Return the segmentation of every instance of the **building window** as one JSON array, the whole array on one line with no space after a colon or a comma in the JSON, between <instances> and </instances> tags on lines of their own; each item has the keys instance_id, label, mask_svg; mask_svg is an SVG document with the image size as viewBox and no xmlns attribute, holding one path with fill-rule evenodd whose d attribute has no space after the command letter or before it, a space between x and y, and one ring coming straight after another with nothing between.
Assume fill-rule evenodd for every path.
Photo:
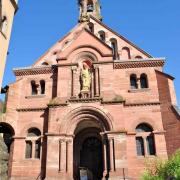
<instances>
[{"instance_id":1,"label":"building window","mask_svg":"<svg viewBox=\"0 0 180 180\"><path fill-rule=\"evenodd\" d=\"M156 153L155 148L155 144L153 130L148 124L142 123L143 124L139 124L136 128L136 146L137 154L138 156L155 155Z\"/></svg>"},{"instance_id":2,"label":"building window","mask_svg":"<svg viewBox=\"0 0 180 180\"><path fill-rule=\"evenodd\" d=\"M28 133L26 139L26 149L25 158L28 159L34 158L36 159L40 159L41 145L41 138L40 140L41 133L39 129L35 128L32 128L28 130Z\"/></svg>"},{"instance_id":3,"label":"building window","mask_svg":"<svg viewBox=\"0 0 180 180\"><path fill-rule=\"evenodd\" d=\"M94 24L90 22L88 25L90 32L94 33Z\"/></svg>"},{"instance_id":4,"label":"building window","mask_svg":"<svg viewBox=\"0 0 180 180\"><path fill-rule=\"evenodd\" d=\"M136 56L135 59L143 59L142 56Z\"/></svg>"},{"instance_id":5,"label":"building window","mask_svg":"<svg viewBox=\"0 0 180 180\"><path fill-rule=\"evenodd\" d=\"M41 93L41 94L45 94L45 82L46 81L42 80L40 81Z\"/></svg>"},{"instance_id":6,"label":"building window","mask_svg":"<svg viewBox=\"0 0 180 180\"><path fill-rule=\"evenodd\" d=\"M93 12L94 8L93 1L92 0L88 0L87 7L87 12Z\"/></svg>"},{"instance_id":7,"label":"building window","mask_svg":"<svg viewBox=\"0 0 180 180\"><path fill-rule=\"evenodd\" d=\"M99 38L103 41L105 42L106 38L105 37L105 32L103 31L99 31L98 34L99 34Z\"/></svg>"},{"instance_id":8,"label":"building window","mask_svg":"<svg viewBox=\"0 0 180 180\"><path fill-rule=\"evenodd\" d=\"M127 47L123 47L122 50L122 58L126 60L131 58L130 51L131 50Z\"/></svg>"},{"instance_id":9,"label":"building window","mask_svg":"<svg viewBox=\"0 0 180 180\"><path fill-rule=\"evenodd\" d=\"M137 80L137 76L134 74L133 73L130 77L130 83L131 89L137 89L138 87Z\"/></svg>"},{"instance_id":10,"label":"building window","mask_svg":"<svg viewBox=\"0 0 180 180\"><path fill-rule=\"evenodd\" d=\"M141 137L136 137L136 143L137 155L140 156L144 156L145 154L144 149L144 145L143 138Z\"/></svg>"},{"instance_id":11,"label":"building window","mask_svg":"<svg viewBox=\"0 0 180 180\"><path fill-rule=\"evenodd\" d=\"M38 93L37 85L35 81L31 81L31 94L33 95L37 95Z\"/></svg>"},{"instance_id":12,"label":"building window","mask_svg":"<svg viewBox=\"0 0 180 180\"><path fill-rule=\"evenodd\" d=\"M50 65L46 62L43 62L42 64L43 66L47 66Z\"/></svg>"},{"instance_id":13,"label":"building window","mask_svg":"<svg viewBox=\"0 0 180 180\"><path fill-rule=\"evenodd\" d=\"M113 58L114 60L119 59L118 50L117 40L115 38L111 38L113 39L110 39L111 45L111 47L113 51Z\"/></svg>"},{"instance_id":14,"label":"building window","mask_svg":"<svg viewBox=\"0 0 180 180\"><path fill-rule=\"evenodd\" d=\"M140 79L140 84L142 89L147 88L148 88L148 86L147 75L145 74L141 74Z\"/></svg>"},{"instance_id":15,"label":"building window","mask_svg":"<svg viewBox=\"0 0 180 180\"><path fill-rule=\"evenodd\" d=\"M32 142L30 141L26 141L26 156L25 154L26 159L32 158Z\"/></svg>"}]
</instances>

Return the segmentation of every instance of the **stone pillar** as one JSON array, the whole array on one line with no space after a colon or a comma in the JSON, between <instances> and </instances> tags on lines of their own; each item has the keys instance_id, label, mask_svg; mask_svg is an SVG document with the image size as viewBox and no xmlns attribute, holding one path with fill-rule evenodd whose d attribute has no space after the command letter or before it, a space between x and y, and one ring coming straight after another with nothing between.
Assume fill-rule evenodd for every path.
<instances>
[{"instance_id":1,"label":"stone pillar","mask_svg":"<svg viewBox=\"0 0 180 180\"><path fill-rule=\"evenodd\" d=\"M95 92L95 97L99 97L100 96L100 92L99 81L99 67L96 65L94 65L94 83L95 89L94 87L95 91L94 94Z\"/></svg>"},{"instance_id":2,"label":"stone pillar","mask_svg":"<svg viewBox=\"0 0 180 180\"><path fill-rule=\"evenodd\" d=\"M73 138L69 139L67 141L67 170L68 174L73 176Z\"/></svg>"},{"instance_id":3,"label":"stone pillar","mask_svg":"<svg viewBox=\"0 0 180 180\"><path fill-rule=\"evenodd\" d=\"M35 159L35 145L36 141L35 140L31 140L32 146L32 159Z\"/></svg>"},{"instance_id":4,"label":"stone pillar","mask_svg":"<svg viewBox=\"0 0 180 180\"><path fill-rule=\"evenodd\" d=\"M63 139L62 138L59 142L59 148L60 146L59 151L59 166L60 164L59 171L62 172L66 172L67 170L67 145L65 140Z\"/></svg>"},{"instance_id":5,"label":"stone pillar","mask_svg":"<svg viewBox=\"0 0 180 180\"><path fill-rule=\"evenodd\" d=\"M104 172L107 173L107 141L105 138L103 141L103 153L104 167Z\"/></svg>"},{"instance_id":6,"label":"stone pillar","mask_svg":"<svg viewBox=\"0 0 180 180\"><path fill-rule=\"evenodd\" d=\"M144 144L143 142L144 146L144 151L146 157L148 155L147 146L147 139L146 141L147 137L148 136L144 136L143 139Z\"/></svg>"},{"instance_id":7,"label":"stone pillar","mask_svg":"<svg viewBox=\"0 0 180 180\"><path fill-rule=\"evenodd\" d=\"M75 86L75 72L77 71L77 67L76 66L72 66L71 71L72 74L71 79L71 98L76 98L75 92L75 88L74 90Z\"/></svg>"},{"instance_id":8,"label":"stone pillar","mask_svg":"<svg viewBox=\"0 0 180 180\"><path fill-rule=\"evenodd\" d=\"M94 89L95 86L94 81L94 69L93 72L91 74L91 98L93 98L95 94Z\"/></svg>"},{"instance_id":9,"label":"stone pillar","mask_svg":"<svg viewBox=\"0 0 180 180\"><path fill-rule=\"evenodd\" d=\"M48 144L47 148L47 152L46 169L46 177L52 178L58 176L59 168L60 168L59 163L60 156L59 151L59 145L60 147L59 140L59 136L57 136L47 135L47 144Z\"/></svg>"},{"instance_id":10,"label":"stone pillar","mask_svg":"<svg viewBox=\"0 0 180 180\"><path fill-rule=\"evenodd\" d=\"M165 137L165 132L167 131L155 131L153 132L154 134L155 148L156 154L157 156L162 158L167 159L168 155L167 156L167 151Z\"/></svg>"},{"instance_id":11,"label":"stone pillar","mask_svg":"<svg viewBox=\"0 0 180 180\"><path fill-rule=\"evenodd\" d=\"M109 139L109 143L110 157L110 170L113 171L115 170L115 166L114 157L114 139L112 138Z\"/></svg>"}]
</instances>

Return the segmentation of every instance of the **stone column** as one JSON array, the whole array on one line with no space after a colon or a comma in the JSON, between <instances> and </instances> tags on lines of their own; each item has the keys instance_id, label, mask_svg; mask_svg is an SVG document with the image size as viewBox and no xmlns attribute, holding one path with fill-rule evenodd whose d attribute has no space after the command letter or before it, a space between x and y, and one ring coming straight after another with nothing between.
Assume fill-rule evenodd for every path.
<instances>
[{"instance_id":1,"label":"stone column","mask_svg":"<svg viewBox=\"0 0 180 180\"><path fill-rule=\"evenodd\" d=\"M143 140L144 144L143 142L144 146L144 151L146 157L148 155L147 146L147 139L146 141L147 137L148 136L143 136Z\"/></svg>"},{"instance_id":2,"label":"stone column","mask_svg":"<svg viewBox=\"0 0 180 180\"><path fill-rule=\"evenodd\" d=\"M93 72L91 74L91 98L93 98L95 94L94 91L94 85L95 87L94 80L94 69Z\"/></svg>"},{"instance_id":3,"label":"stone column","mask_svg":"<svg viewBox=\"0 0 180 180\"><path fill-rule=\"evenodd\" d=\"M60 164L59 171L62 172L66 172L67 170L67 148L66 141L63 139L62 138L59 142L59 166Z\"/></svg>"},{"instance_id":4,"label":"stone column","mask_svg":"<svg viewBox=\"0 0 180 180\"><path fill-rule=\"evenodd\" d=\"M113 171L115 170L114 161L114 139L112 138L109 139L109 143L110 157L110 170Z\"/></svg>"},{"instance_id":5,"label":"stone column","mask_svg":"<svg viewBox=\"0 0 180 180\"><path fill-rule=\"evenodd\" d=\"M105 138L103 141L103 153L104 167L104 171L106 174L107 170L107 141Z\"/></svg>"},{"instance_id":6,"label":"stone column","mask_svg":"<svg viewBox=\"0 0 180 180\"><path fill-rule=\"evenodd\" d=\"M99 97L100 96L100 92L99 81L99 67L96 65L94 65L94 83L95 89L94 87L95 91L94 94L95 92L95 97Z\"/></svg>"},{"instance_id":7,"label":"stone column","mask_svg":"<svg viewBox=\"0 0 180 180\"><path fill-rule=\"evenodd\" d=\"M74 90L75 86L75 72L77 71L77 67L76 66L72 66L71 71L72 74L71 79L71 98L76 98L75 92L75 88Z\"/></svg>"},{"instance_id":8,"label":"stone column","mask_svg":"<svg viewBox=\"0 0 180 180\"><path fill-rule=\"evenodd\" d=\"M32 146L32 159L35 159L35 145L36 141L35 140L31 140Z\"/></svg>"},{"instance_id":9,"label":"stone column","mask_svg":"<svg viewBox=\"0 0 180 180\"><path fill-rule=\"evenodd\" d=\"M73 177L73 138L69 139L67 141L67 170L68 174L72 175Z\"/></svg>"}]
</instances>

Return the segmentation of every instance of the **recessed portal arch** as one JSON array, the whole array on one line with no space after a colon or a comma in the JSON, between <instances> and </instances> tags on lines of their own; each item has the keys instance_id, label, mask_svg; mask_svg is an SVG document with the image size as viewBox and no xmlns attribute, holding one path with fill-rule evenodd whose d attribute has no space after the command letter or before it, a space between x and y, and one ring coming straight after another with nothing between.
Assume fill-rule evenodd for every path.
<instances>
[{"instance_id":1,"label":"recessed portal arch","mask_svg":"<svg viewBox=\"0 0 180 180\"><path fill-rule=\"evenodd\" d=\"M107 132L108 131L112 131L113 129L111 116L100 109L94 107L88 106L84 106L86 107L80 107L73 110L63 119L67 123L62 124L61 129L66 129L65 135L66 134L73 134L74 136L73 147L73 170L74 180L79 179L80 173L80 168L82 167L88 169L94 180L98 180L102 179L103 175L104 167L104 156L106 156L104 153L104 148L103 139L101 135Z\"/></svg>"},{"instance_id":2,"label":"recessed portal arch","mask_svg":"<svg viewBox=\"0 0 180 180\"><path fill-rule=\"evenodd\" d=\"M108 113L106 113L102 110L98 108L90 106L81 106L71 111L63 118L61 126L59 131L66 134L74 134L77 128L81 121L88 120L93 121L100 125L101 127L101 132L109 131L113 131L114 127L113 126L113 120L112 116Z\"/></svg>"}]
</instances>

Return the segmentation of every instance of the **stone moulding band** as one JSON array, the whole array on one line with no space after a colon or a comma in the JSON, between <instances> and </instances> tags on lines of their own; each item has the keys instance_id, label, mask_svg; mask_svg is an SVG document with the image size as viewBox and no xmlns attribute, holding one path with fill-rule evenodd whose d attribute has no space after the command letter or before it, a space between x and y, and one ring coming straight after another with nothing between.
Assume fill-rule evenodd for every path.
<instances>
[{"instance_id":1,"label":"stone moulding band","mask_svg":"<svg viewBox=\"0 0 180 180\"><path fill-rule=\"evenodd\" d=\"M156 106L162 104L159 102L148 102L132 103L125 103L125 101L102 101L102 99L100 98L96 98L98 99L93 100L95 99L90 100L92 99L83 99L71 100L68 102L77 103L86 103L95 102L93 101L97 102L101 102L101 104L107 104L114 105L123 104L124 107L142 106ZM36 112L40 111L44 111L48 108L56 108L66 106L68 106L68 103L62 103L64 104L60 104L48 105L47 107L37 108L33 107L35 108L17 108L16 110L19 112L27 112L38 111Z\"/></svg>"},{"instance_id":2,"label":"stone moulding band","mask_svg":"<svg viewBox=\"0 0 180 180\"><path fill-rule=\"evenodd\" d=\"M47 107L43 107L41 108L17 108L16 111L21 112L27 112L38 111L36 112L40 111L44 111L48 108Z\"/></svg>"},{"instance_id":3,"label":"stone moulding band","mask_svg":"<svg viewBox=\"0 0 180 180\"><path fill-rule=\"evenodd\" d=\"M15 75L18 76L34 75L39 74L48 74L53 73L53 68L50 66L46 67L42 67L38 66L40 67L30 67L24 68L20 69L22 68L17 69L13 69Z\"/></svg>"},{"instance_id":4,"label":"stone moulding band","mask_svg":"<svg viewBox=\"0 0 180 180\"><path fill-rule=\"evenodd\" d=\"M140 68L147 67L163 67L165 63L165 61L163 60L143 60L139 61L124 61L120 62L122 61L117 62L117 60L114 64L114 68L117 69L133 68L138 68L142 67Z\"/></svg>"}]
</instances>

